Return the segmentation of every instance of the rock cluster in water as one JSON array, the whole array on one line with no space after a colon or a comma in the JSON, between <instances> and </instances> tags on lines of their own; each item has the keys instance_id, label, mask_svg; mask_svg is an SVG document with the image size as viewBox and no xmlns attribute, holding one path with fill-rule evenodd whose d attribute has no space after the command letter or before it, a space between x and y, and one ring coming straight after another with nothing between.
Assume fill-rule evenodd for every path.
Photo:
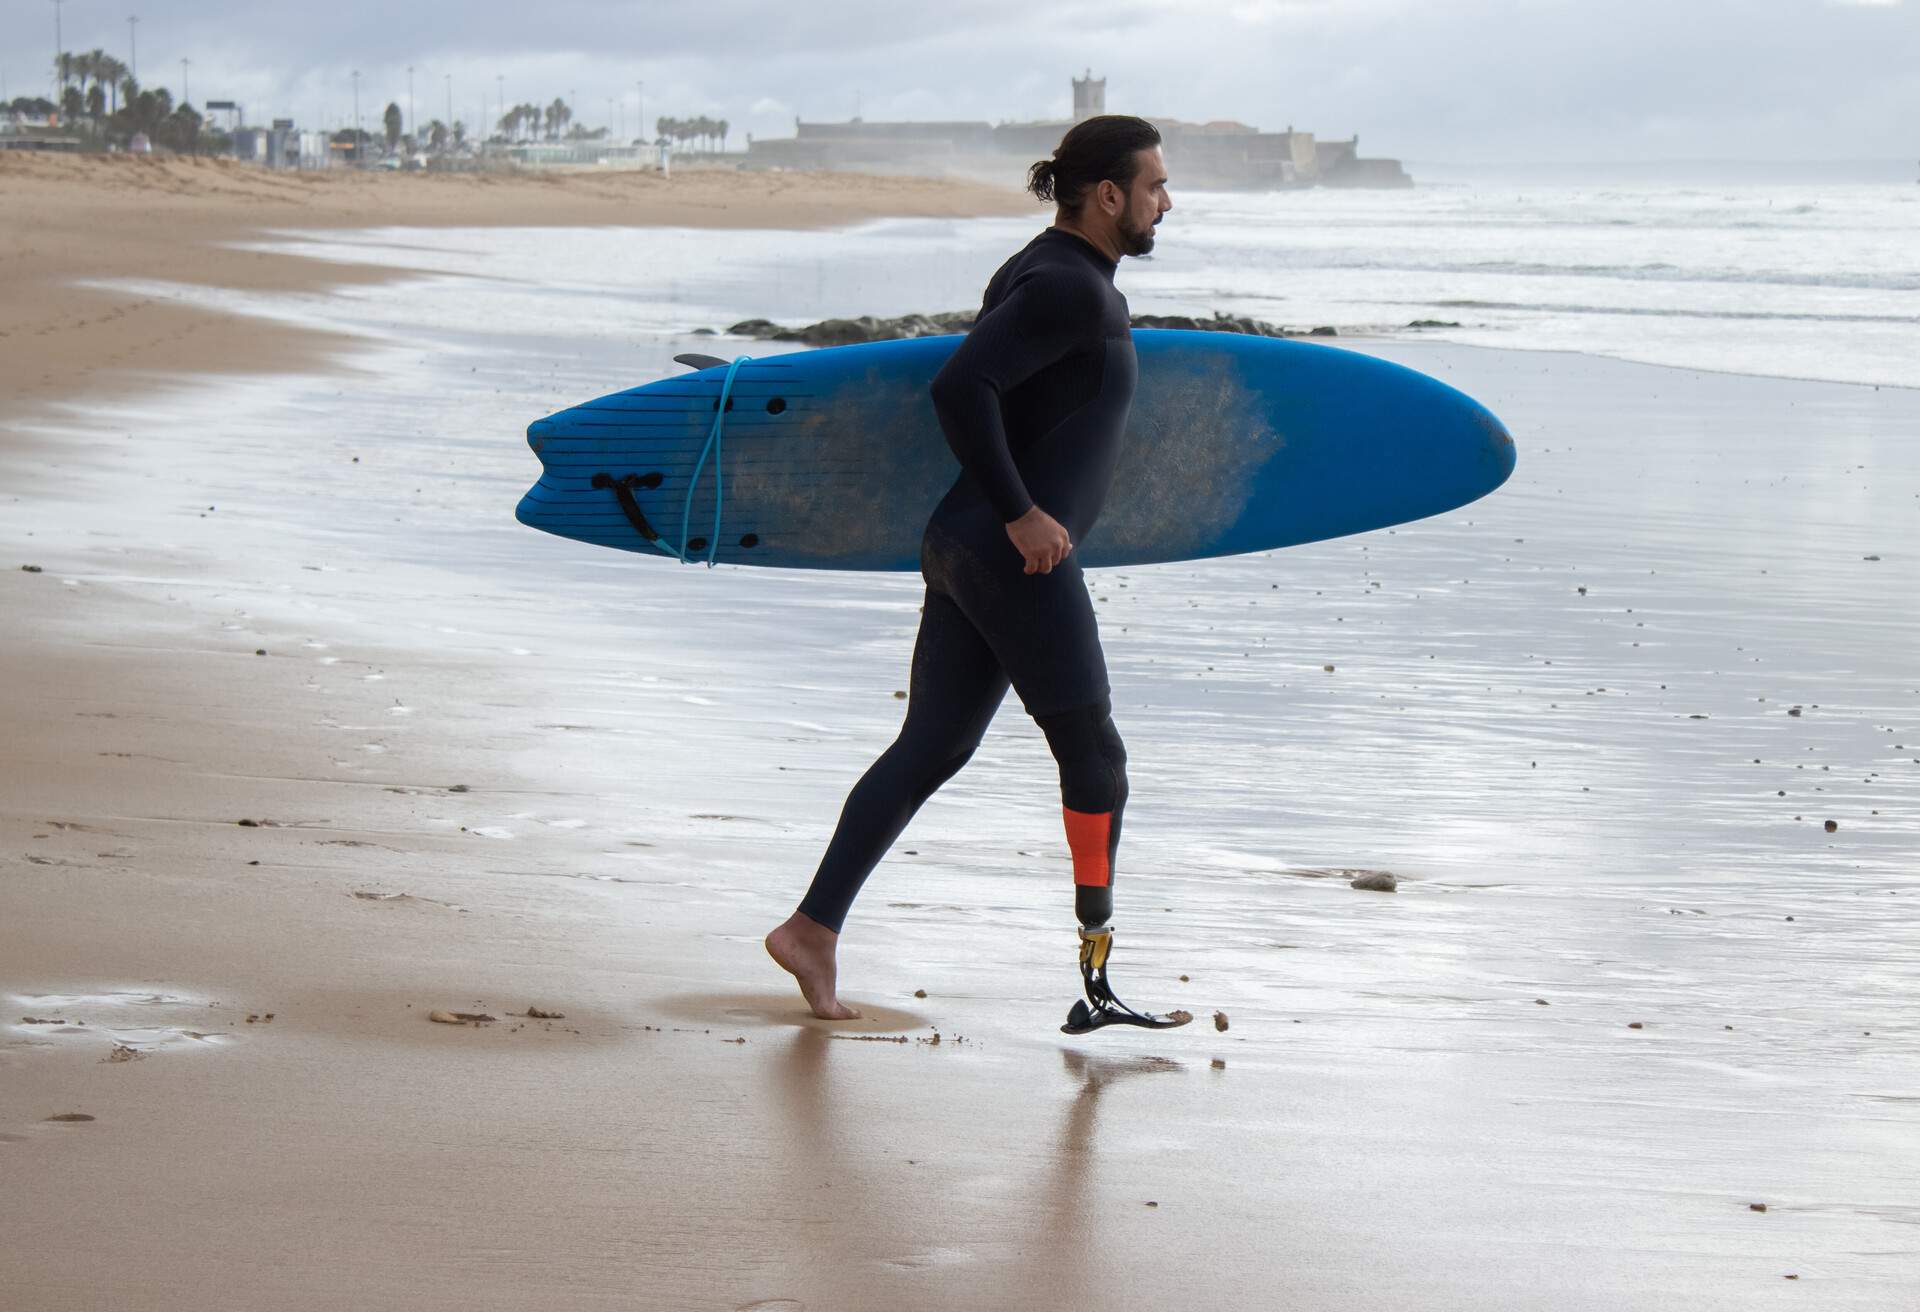
<instances>
[{"instance_id":1,"label":"rock cluster in water","mask_svg":"<svg viewBox=\"0 0 1920 1312\"><path fill-rule=\"evenodd\" d=\"M761 340L796 342L811 346L831 346L968 332L977 316L972 311L952 311L928 315L913 314L897 317L866 316L830 319L800 327L790 327L764 319L751 319L732 325L726 333ZM1217 314L1207 317L1138 314L1131 316L1132 327L1222 332L1267 337L1336 337L1339 330L1329 325L1300 330L1246 317Z\"/></svg>"}]
</instances>

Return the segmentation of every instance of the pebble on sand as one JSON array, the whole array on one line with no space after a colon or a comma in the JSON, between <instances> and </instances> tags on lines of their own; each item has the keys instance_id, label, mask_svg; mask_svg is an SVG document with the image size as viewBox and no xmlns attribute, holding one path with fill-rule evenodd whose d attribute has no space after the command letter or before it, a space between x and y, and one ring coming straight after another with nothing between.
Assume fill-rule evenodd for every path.
<instances>
[{"instance_id":1,"label":"pebble on sand","mask_svg":"<svg viewBox=\"0 0 1920 1312\"><path fill-rule=\"evenodd\" d=\"M914 991L913 997L920 999L925 999L928 995L924 988L919 988Z\"/></svg>"},{"instance_id":2,"label":"pebble on sand","mask_svg":"<svg viewBox=\"0 0 1920 1312\"><path fill-rule=\"evenodd\" d=\"M1630 1029L1639 1030L1644 1028L1644 1023L1635 1021L1637 1022L1630 1022L1627 1027Z\"/></svg>"},{"instance_id":3,"label":"pebble on sand","mask_svg":"<svg viewBox=\"0 0 1920 1312\"><path fill-rule=\"evenodd\" d=\"M546 1010L530 1005L525 1010L526 1017L536 1019L564 1019L566 1014L556 1011Z\"/></svg>"},{"instance_id":4,"label":"pebble on sand","mask_svg":"<svg viewBox=\"0 0 1920 1312\"><path fill-rule=\"evenodd\" d=\"M1229 1028L1229 1018L1225 1012L1216 1010L1213 1016L1213 1020L1216 1031L1225 1033Z\"/></svg>"},{"instance_id":5,"label":"pebble on sand","mask_svg":"<svg viewBox=\"0 0 1920 1312\"><path fill-rule=\"evenodd\" d=\"M1219 1070L1224 1070L1228 1064L1224 1058L1213 1058L1210 1064L1212 1069Z\"/></svg>"},{"instance_id":6,"label":"pebble on sand","mask_svg":"<svg viewBox=\"0 0 1920 1312\"><path fill-rule=\"evenodd\" d=\"M1397 877L1389 872L1369 872L1350 880L1350 887L1364 891L1372 891L1393 892L1397 891Z\"/></svg>"},{"instance_id":7,"label":"pebble on sand","mask_svg":"<svg viewBox=\"0 0 1920 1312\"><path fill-rule=\"evenodd\" d=\"M1825 833L1833 833L1837 831L1838 827L1837 821L1829 819L1824 822Z\"/></svg>"},{"instance_id":8,"label":"pebble on sand","mask_svg":"<svg viewBox=\"0 0 1920 1312\"><path fill-rule=\"evenodd\" d=\"M34 564L24 564L19 568L24 572L35 573L39 573L43 572L42 567Z\"/></svg>"},{"instance_id":9,"label":"pebble on sand","mask_svg":"<svg viewBox=\"0 0 1920 1312\"><path fill-rule=\"evenodd\" d=\"M439 1009L429 1011L428 1020L437 1023L458 1025L487 1023L497 1020L493 1015L482 1013L451 1012Z\"/></svg>"},{"instance_id":10,"label":"pebble on sand","mask_svg":"<svg viewBox=\"0 0 1920 1312\"><path fill-rule=\"evenodd\" d=\"M1749 1203L1749 1210L1763 1213L1768 1211L1768 1205L1764 1203Z\"/></svg>"}]
</instances>

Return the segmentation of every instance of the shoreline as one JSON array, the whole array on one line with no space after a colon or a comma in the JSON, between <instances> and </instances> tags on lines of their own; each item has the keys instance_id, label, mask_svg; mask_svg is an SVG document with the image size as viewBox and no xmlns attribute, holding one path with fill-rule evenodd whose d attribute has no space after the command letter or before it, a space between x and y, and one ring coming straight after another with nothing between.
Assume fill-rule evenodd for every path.
<instances>
[{"instance_id":1,"label":"shoreline","mask_svg":"<svg viewBox=\"0 0 1920 1312\"><path fill-rule=\"evenodd\" d=\"M287 229L630 226L824 228L881 217L1016 215L1035 208L1022 193L969 181L822 173L755 174L689 169L664 180L653 173L391 174L374 171L274 172L230 161L120 156L61 156L0 152L0 427L55 408L126 396L196 374L258 374L335 368L353 338L178 304L162 297L76 286L79 281L148 278L237 291L297 293L405 280L412 270L308 259L236 246Z\"/></svg>"},{"instance_id":2,"label":"shoreline","mask_svg":"<svg viewBox=\"0 0 1920 1312\"><path fill-rule=\"evenodd\" d=\"M1622 362L1407 338L1361 344L1485 398L1525 444L1513 483L1460 514L1279 554L1093 575L1132 769L1118 985L1131 1002L1203 1016L1186 1030L1064 1039L1056 1029L1077 989L1055 770L1033 725L1007 706L972 764L931 802L868 888L843 951L842 986L866 1022L814 1023L758 941L798 897L849 787L898 726L920 591L916 579L697 569L584 548L513 525L506 500L533 472L509 421L560 389L541 358L449 397L467 362L403 348L374 353L362 387L311 376L66 415L0 447L12 489L0 568L0 737L0 1163L1 1285L29 1305L176 1308L776 1307L945 1309L1265 1306L1280 1287L1313 1308L1711 1310L1904 1307L1915 1174L1910 907L1920 740L1910 737L1916 621L1884 600L1915 590L1913 396ZM1393 896L1348 888L1358 866L1397 872ZM475 1026L430 1022L432 1009L496 1016Z\"/></svg>"}]
</instances>

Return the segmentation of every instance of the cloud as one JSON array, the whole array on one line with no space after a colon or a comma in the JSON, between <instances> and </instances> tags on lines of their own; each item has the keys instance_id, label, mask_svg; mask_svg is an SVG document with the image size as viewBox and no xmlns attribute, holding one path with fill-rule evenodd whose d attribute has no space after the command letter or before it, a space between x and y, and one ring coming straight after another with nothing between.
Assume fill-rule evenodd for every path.
<instances>
[{"instance_id":1,"label":"cloud","mask_svg":"<svg viewBox=\"0 0 1920 1312\"><path fill-rule=\"evenodd\" d=\"M177 86L180 56L192 57L194 96L238 99L253 120L287 115L309 124L347 121L358 68L363 121L393 100L405 108L410 64L416 117L454 116L489 123L505 103L571 98L585 123L636 126L644 97L646 116L712 114L763 136L790 134L794 118L892 117L1006 120L1066 116L1070 77L1089 67L1107 78L1110 109L1362 136L1369 152L1419 159L1906 156L1920 109L1920 25L1913 5L1856 0L1617 0L1601 9L1584 0L1068 0L946 0L935 6L884 0L716 0L697 6L636 5L627 0L550 0L536 8L500 0L330 0L320 16L305 0L204 0L155 12L140 24L141 68L147 79ZM36 25L14 22L0 65L13 95L46 83L52 43L50 14L42 53L13 38ZM125 18L70 2L64 9L68 47L125 50Z\"/></svg>"}]
</instances>

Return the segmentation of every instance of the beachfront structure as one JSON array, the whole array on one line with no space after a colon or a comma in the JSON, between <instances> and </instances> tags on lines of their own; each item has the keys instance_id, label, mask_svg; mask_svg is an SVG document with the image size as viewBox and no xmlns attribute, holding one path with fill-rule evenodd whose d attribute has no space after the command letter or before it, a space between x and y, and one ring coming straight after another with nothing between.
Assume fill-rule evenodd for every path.
<instances>
[{"instance_id":1,"label":"beachfront structure","mask_svg":"<svg viewBox=\"0 0 1920 1312\"><path fill-rule=\"evenodd\" d=\"M308 170L328 168L333 162L327 134L323 132L297 130L291 118L273 119L271 127L236 127L231 134L232 152L235 158L271 167Z\"/></svg>"},{"instance_id":2,"label":"beachfront structure","mask_svg":"<svg viewBox=\"0 0 1920 1312\"><path fill-rule=\"evenodd\" d=\"M1090 72L1072 80L1074 118L994 124L976 121L934 122L871 122L858 118L833 123L798 120L792 138L750 138L746 168L845 169L909 173L953 173L1004 179L1010 166L1023 166L1050 154L1073 123L1106 112L1106 79L1095 79ZM1397 160L1357 158L1358 138L1322 142L1289 126L1284 132L1266 132L1231 119L1198 123L1148 116L1162 133L1166 151L1181 185L1203 189L1276 190L1316 186L1407 187L1413 184Z\"/></svg>"}]
</instances>

